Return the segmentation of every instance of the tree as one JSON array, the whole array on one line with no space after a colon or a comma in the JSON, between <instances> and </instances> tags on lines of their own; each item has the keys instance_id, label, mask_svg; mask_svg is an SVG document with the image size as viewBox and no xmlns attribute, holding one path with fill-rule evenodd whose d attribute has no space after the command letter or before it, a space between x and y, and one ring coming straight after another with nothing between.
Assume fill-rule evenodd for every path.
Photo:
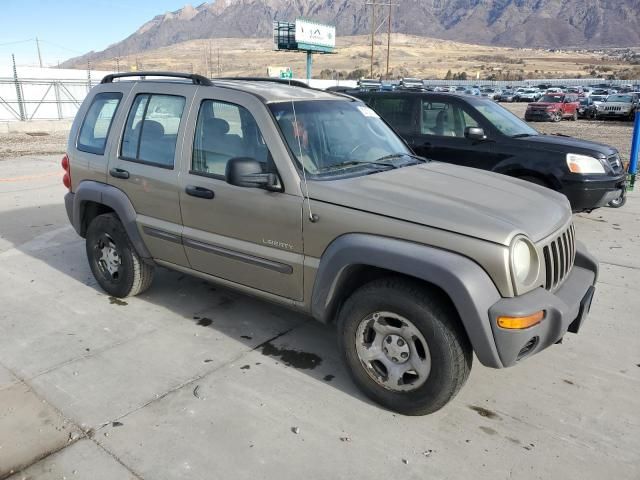
<instances>
[{"instance_id":1,"label":"tree","mask_svg":"<svg viewBox=\"0 0 640 480\"><path fill-rule=\"evenodd\" d=\"M449 69L446 74L444 79L447 80L451 80L453 76L452 71Z\"/></svg>"}]
</instances>

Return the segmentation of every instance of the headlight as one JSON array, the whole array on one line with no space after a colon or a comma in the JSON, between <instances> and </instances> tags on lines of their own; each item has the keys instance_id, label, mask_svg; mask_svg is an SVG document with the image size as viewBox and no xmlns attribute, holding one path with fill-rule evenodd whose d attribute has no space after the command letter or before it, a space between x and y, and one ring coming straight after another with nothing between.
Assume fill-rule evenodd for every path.
<instances>
[{"instance_id":1,"label":"headlight","mask_svg":"<svg viewBox=\"0 0 640 480\"><path fill-rule=\"evenodd\" d=\"M605 174L605 169L599 159L590 156L570 153L566 156L567 165L571 173L586 174Z\"/></svg>"},{"instance_id":2,"label":"headlight","mask_svg":"<svg viewBox=\"0 0 640 480\"><path fill-rule=\"evenodd\" d=\"M538 255L534 246L525 236L520 236L515 238L512 244L510 253L511 257L511 266L513 274L514 285L516 292L523 287L527 287L537 280L539 269L539 264Z\"/></svg>"}]
</instances>

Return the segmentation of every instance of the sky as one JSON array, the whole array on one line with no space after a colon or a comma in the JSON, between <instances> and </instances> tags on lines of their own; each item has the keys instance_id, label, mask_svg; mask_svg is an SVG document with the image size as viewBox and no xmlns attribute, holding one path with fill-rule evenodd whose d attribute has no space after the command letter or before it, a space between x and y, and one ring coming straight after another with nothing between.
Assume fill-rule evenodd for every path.
<instances>
[{"instance_id":1,"label":"sky","mask_svg":"<svg viewBox=\"0 0 640 480\"><path fill-rule=\"evenodd\" d=\"M10 65L12 52L16 55L16 64L21 65L38 65L38 58L35 38L39 37L44 66L53 66L69 58L83 54L91 50L99 51L133 33L144 23L156 15L182 8L188 0L23 0L0 0L0 66ZM193 4L198 4L205 0L198 0Z\"/></svg>"}]
</instances>

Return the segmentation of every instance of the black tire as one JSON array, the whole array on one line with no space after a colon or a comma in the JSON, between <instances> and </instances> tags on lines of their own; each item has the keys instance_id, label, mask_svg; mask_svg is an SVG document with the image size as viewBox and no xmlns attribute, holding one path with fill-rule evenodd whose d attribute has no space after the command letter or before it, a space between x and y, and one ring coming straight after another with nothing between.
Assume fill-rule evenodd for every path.
<instances>
[{"instance_id":1,"label":"black tire","mask_svg":"<svg viewBox=\"0 0 640 480\"><path fill-rule=\"evenodd\" d=\"M561 112L558 112L553 118L553 122L561 122L563 118L563 116Z\"/></svg>"},{"instance_id":2,"label":"black tire","mask_svg":"<svg viewBox=\"0 0 640 480\"><path fill-rule=\"evenodd\" d=\"M109 295L120 298L137 295L148 289L152 282L154 270L153 266L143 261L136 251L117 216L112 213L96 216L88 227L86 235L86 251L91 270L98 283ZM109 265L102 259L105 248L114 252L115 258ZM114 272L110 272L109 267L113 268Z\"/></svg>"},{"instance_id":3,"label":"black tire","mask_svg":"<svg viewBox=\"0 0 640 480\"><path fill-rule=\"evenodd\" d=\"M405 415L426 415L439 410L455 397L469 376L473 360L472 348L454 307L438 292L418 283L402 278L390 277L374 281L356 290L347 300L340 311L338 319L339 349L353 379L357 386L371 399L382 406ZM430 370L422 384L409 391L395 391L384 387L374 380L358 355L356 344L359 324L375 312L393 312L411 321L425 339L430 357Z\"/></svg>"},{"instance_id":4,"label":"black tire","mask_svg":"<svg viewBox=\"0 0 640 480\"><path fill-rule=\"evenodd\" d=\"M618 198L613 200L609 202L608 207L613 208L620 208L626 204L626 194L622 193Z\"/></svg>"}]
</instances>

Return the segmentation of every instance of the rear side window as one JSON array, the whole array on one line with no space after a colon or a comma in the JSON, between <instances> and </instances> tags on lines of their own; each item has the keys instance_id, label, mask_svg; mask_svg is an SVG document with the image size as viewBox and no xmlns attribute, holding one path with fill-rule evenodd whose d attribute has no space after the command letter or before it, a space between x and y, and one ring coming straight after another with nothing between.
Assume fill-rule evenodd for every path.
<instances>
[{"instance_id":1,"label":"rear side window","mask_svg":"<svg viewBox=\"0 0 640 480\"><path fill-rule=\"evenodd\" d=\"M411 134L415 133L416 128L416 123L414 119L412 103L410 99L378 96L374 100L373 108L395 129L402 134Z\"/></svg>"},{"instance_id":2,"label":"rear side window","mask_svg":"<svg viewBox=\"0 0 640 480\"><path fill-rule=\"evenodd\" d=\"M113 119L123 94L116 92L106 92L97 94L94 98L88 110L81 127L77 143L78 150L99 155L103 155L105 150L106 143Z\"/></svg>"},{"instance_id":3,"label":"rear side window","mask_svg":"<svg viewBox=\"0 0 640 480\"><path fill-rule=\"evenodd\" d=\"M138 94L133 103L127 121L121 147L121 158L131 161L146 163L164 168L173 168L178 132L185 105L185 97L169 95Z\"/></svg>"}]
</instances>

